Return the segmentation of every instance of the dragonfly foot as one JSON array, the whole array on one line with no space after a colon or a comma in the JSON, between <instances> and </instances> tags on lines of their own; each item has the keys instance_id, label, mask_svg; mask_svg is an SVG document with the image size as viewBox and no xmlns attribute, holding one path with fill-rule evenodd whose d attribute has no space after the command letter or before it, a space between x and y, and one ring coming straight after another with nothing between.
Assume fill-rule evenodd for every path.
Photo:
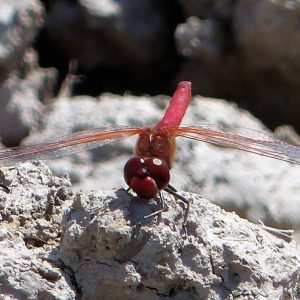
<instances>
[{"instance_id":1,"label":"dragonfly foot","mask_svg":"<svg viewBox=\"0 0 300 300\"><path fill-rule=\"evenodd\" d=\"M172 186L173 185L168 184L168 185L164 190L172 195L176 198L180 200L186 204L186 208L184 212L184 217L182 227L184 234L182 235L187 236L187 230L186 226L189 212L190 208L190 201L188 200L183 196L178 193L177 189Z\"/></svg>"},{"instance_id":2,"label":"dragonfly foot","mask_svg":"<svg viewBox=\"0 0 300 300\"><path fill-rule=\"evenodd\" d=\"M5 192L8 194L10 193L10 189L5 185L4 184L0 184L0 188Z\"/></svg>"},{"instance_id":3,"label":"dragonfly foot","mask_svg":"<svg viewBox=\"0 0 300 300\"><path fill-rule=\"evenodd\" d=\"M156 211L154 211L154 212L143 217L143 219L144 219L155 216L159 214L160 214L168 209L168 208L165 202L162 192L160 190L159 195L158 201L159 200L160 200L161 206L162 208Z\"/></svg>"},{"instance_id":4,"label":"dragonfly foot","mask_svg":"<svg viewBox=\"0 0 300 300\"><path fill-rule=\"evenodd\" d=\"M260 220L258 221L261 228L274 235L280 238L281 238L287 242L289 242L292 240L294 232L294 230L287 230L274 228L267 226L261 221Z\"/></svg>"}]
</instances>

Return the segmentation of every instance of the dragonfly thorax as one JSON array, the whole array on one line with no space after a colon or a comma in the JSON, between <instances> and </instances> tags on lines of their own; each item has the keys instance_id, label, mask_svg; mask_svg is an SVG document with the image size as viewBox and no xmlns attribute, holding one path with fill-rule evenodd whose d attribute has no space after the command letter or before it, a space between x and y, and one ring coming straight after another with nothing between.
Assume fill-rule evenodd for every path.
<instances>
[{"instance_id":1,"label":"dragonfly thorax","mask_svg":"<svg viewBox=\"0 0 300 300\"><path fill-rule=\"evenodd\" d=\"M145 157L155 157L160 159L164 161L167 165L170 170L171 168L174 157L176 144L175 141L175 137L170 133L168 128L159 129L155 128L152 129L148 128L144 128L140 134L136 144L135 151L136 156Z\"/></svg>"},{"instance_id":2,"label":"dragonfly thorax","mask_svg":"<svg viewBox=\"0 0 300 300\"><path fill-rule=\"evenodd\" d=\"M124 167L124 178L129 187L139 196L143 198L150 199L156 196L157 193L168 185L170 178L170 174L169 169L167 165L164 161L159 158L155 157L146 157L134 156L128 160Z\"/></svg>"}]
</instances>

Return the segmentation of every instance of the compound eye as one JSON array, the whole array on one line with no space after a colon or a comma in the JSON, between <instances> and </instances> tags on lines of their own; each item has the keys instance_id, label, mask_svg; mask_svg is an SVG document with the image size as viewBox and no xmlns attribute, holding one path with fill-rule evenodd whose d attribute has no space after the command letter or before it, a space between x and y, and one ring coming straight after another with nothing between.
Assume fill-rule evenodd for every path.
<instances>
[{"instance_id":1,"label":"compound eye","mask_svg":"<svg viewBox=\"0 0 300 300\"><path fill-rule=\"evenodd\" d=\"M145 161L145 165L150 177L153 178L159 189L161 189L165 188L168 184L170 180L170 173L169 168L166 163L162 160L158 158L146 158Z\"/></svg>"},{"instance_id":2,"label":"compound eye","mask_svg":"<svg viewBox=\"0 0 300 300\"><path fill-rule=\"evenodd\" d=\"M145 160L140 157L136 156L131 158L130 158L125 165L124 168L123 172L125 181L126 182L129 187L133 176L143 177L147 176L147 171L145 168Z\"/></svg>"},{"instance_id":3,"label":"compound eye","mask_svg":"<svg viewBox=\"0 0 300 300\"><path fill-rule=\"evenodd\" d=\"M163 160L156 158L143 158L136 156L128 160L124 167L124 178L128 186L136 193L141 197L146 198L153 198L159 191L167 186L170 180L170 176L169 169L167 165Z\"/></svg>"},{"instance_id":4,"label":"compound eye","mask_svg":"<svg viewBox=\"0 0 300 300\"><path fill-rule=\"evenodd\" d=\"M139 196L143 198L148 199L154 198L159 191L159 190L155 182L151 177L148 176L144 178L134 177L133 177L130 184L131 189Z\"/></svg>"}]
</instances>

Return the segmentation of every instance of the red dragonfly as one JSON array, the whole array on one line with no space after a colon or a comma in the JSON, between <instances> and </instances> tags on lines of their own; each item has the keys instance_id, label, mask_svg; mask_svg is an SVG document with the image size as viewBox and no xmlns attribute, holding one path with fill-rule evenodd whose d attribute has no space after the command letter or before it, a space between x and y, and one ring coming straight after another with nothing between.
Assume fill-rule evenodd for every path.
<instances>
[{"instance_id":1,"label":"red dragonfly","mask_svg":"<svg viewBox=\"0 0 300 300\"><path fill-rule=\"evenodd\" d=\"M162 189L184 200L169 183L172 164L175 152L175 137L182 137L232 148L293 163L300 164L300 146L291 145L266 134L249 129L224 127L216 125L180 125L191 98L191 83L183 80L178 86L162 119L152 128L122 126L82 131L62 138L56 141L37 145L4 149L0 150L0 167L10 165L28 160L48 159L102 146L113 141L134 135L139 135L135 150L135 156L128 160L124 168L124 178L130 189L134 191L138 196L148 199L155 197Z\"/></svg>"}]
</instances>

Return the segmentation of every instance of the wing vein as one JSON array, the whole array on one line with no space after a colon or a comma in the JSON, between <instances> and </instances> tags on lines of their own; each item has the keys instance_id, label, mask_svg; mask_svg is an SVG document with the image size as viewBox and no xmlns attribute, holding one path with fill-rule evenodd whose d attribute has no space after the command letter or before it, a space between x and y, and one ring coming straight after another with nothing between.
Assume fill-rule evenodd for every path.
<instances>
[{"instance_id":1,"label":"wing vein","mask_svg":"<svg viewBox=\"0 0 300 300\"><path fill-rule=\"evenodd\" d=\"M114 141L140 133L142 129L138 127L132 127L118 126L120 127L92 129L83 131L59 138L57 141L47 142L42 144L4 149L0 149L0 166L8 166L28 160L41 160L50 159L66 155L77 153L85 150L89 150L97 147L101 147Z\"/></svg>"},{"instance_id":2,"label":"wing vein","mask_svg":"<svg viewBox=\"0 0 300 300\"><path fill-rule=\"evenodd\" d=\"M217 125L202 125L194 126L183 125L178 128L171 128L172 132L177 136L205 142L224 147L227 147L244 151L289 162L296 164L300 164L300 146L292 145L289 144L277 139L271 135L250 129L234 127L224 127Z\"/></svg>"}]
</instances>

